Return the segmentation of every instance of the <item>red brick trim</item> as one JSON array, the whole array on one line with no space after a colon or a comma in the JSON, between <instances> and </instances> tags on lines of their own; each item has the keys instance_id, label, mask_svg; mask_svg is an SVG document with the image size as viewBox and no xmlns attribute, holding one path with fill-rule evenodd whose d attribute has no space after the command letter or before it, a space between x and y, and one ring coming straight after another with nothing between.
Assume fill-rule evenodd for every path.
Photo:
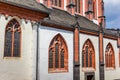
<instances>
[{"instance_id":1,"label":"red brick trim","mask_svg":"<svg viewBox=\"0 0 120 80\"><path fill-rule=\"evenodd\" d=\"M74 60L77 64L79 61L79 32L78 28L75 28L74 35L74 59L76 60Z\"/></svg>"},{"instance_id":2,"label":"red brick trim","mask_svg":"<svg viewBox=\"0 0 120 80\"><path fill-rule=\"evenodd\" d=\"M12 5L6 3L0 2L0 14L2 14L12 16L18 16L20 18L28 19L29 20L38 21L42 19L47 16L49 16L47 14L40 12L27 9L20 7L19 7Z\"/></svg>"}]
</instances>

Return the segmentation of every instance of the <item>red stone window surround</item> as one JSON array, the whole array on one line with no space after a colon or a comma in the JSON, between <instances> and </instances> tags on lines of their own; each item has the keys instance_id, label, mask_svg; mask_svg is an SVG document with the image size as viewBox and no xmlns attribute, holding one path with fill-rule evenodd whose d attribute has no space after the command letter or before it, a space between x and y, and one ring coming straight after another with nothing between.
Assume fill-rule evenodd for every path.
<instances>
[{"instance_id":1,"label":"red stone window surround","mask_svg":"<svg viewBox=\"0 0 120 80\"><path fill-rule=\"evenodd\" d=\"M82 51L82 68L84 69L86 69L91 70L89 69L94 70L95 70L95 53L94 48L92 42L88 39L87 39L83 46Z\"/></svg>"},{"instance_id":2,"label":"red stone window surround","mask_svg":"<svg viewBox=\"0 0 120 80\"><path fill-rule=\"evenodd\" d=\"M4 53L4 57L20 57L21 43L21 29L20 25L16 19L12 19L11 22L10 20L6 27L5 34L5 40Z\"/></svg>"},{"instance_id":3,"label":"red stone window surround","mask_svg":"<svg viewBox=\"0 0 120 80\"><path fill-rule=\"evenodd\" d=\"M52 40L49 47L49 54L48 63L49 61L48 68L48 72L51 72L49 73L54 72L52 73L57 72L67 72L68 70L68 51L66 43L63 37L59 34L57 34Z\"/></svg>"},{"instance_id":4,"label":"red stone window surround","mask_svg":"<svg viewBox=\"0 0 120 80\"><path fill-rule=\"evenodd\" d=\"M54 6L52 7L57 7L63 9L64 9L64 0L43 0L43 2L46 6L50 7Z\"/></svg>"},{"instance_id":5,"label":"red stone window surround","mask_svg":"<svg viewBox=\"0 0 120 80\"><path fill-rule=\"evenodd\" d=\"M115 68L115 60L114 51L112 46L111 43L108 43L107 47L106 45L105 58L105 62L106 68Z\"/></svg>"}]
</instances>

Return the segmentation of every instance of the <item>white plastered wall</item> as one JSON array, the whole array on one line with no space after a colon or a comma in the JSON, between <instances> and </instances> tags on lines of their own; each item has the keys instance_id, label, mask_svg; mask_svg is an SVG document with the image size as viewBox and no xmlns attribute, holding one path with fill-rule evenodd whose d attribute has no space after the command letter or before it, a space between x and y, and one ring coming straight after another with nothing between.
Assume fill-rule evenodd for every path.
<instances>
[{"instance_id":1,"label":"white plastered wall","mask_svg":"<svg viewBox=\"0 0 120 80\"><path fill-rule=\"evenodd\" d=\"M115 40L104 38L104 43L103 41L104 47L104 61L105 59L105 53L106 45L107 47L108 43L112 43L111 44L114 50L115 60L115 69L106 69L106 66L105 69L105 80L111 80L120 79L120 73L119 60L119 49L117 47L117 40Z\"/></svg>"},{"instance_id":2,"label":"white plastered wall","mask_svg":"<svg viewBox=\"0 0 120 80\"><path fill-rule=\"evenodd\" d=\"M62 30L53 28L40 26L39 33L40 46L39 49L39 80L73 80L73 32L69 31ZM58 33L62 35L66 42L68 49L68 72L48 73L48 53L49 45L51 41L54 37L54 36L58 34Z\"/></svg>"},{"instance_id":3,"label":"white plastered wall","mask_svg":"<svg viewBox=\"0 0 120 80\"><path fill-rule=\"evenodd\" d=\"M99 80L99 44L98 46L99 40L98 42L99 38L99 37L86 34L81 33L79 34L80 38L80 45L79 43L80 47L80 80L85 80L85 71L83 71L82 66L82 49L84 44L87 39L91 40L92 43L94 47L95 53L95 68L96 68L94 72L95 72L95 80Z\"/></svg>"},{"instance_id":4,"label":"white plastered wall","mask_svg":"<svg viewBox=\"0 0 120 80\"><path fill-rule=\"evenodd\" d=\"M0 15L0 80L31 80L35 79L34 72L33 74L34 69L34 65L33 62L34 64L33 56L34 58L34 53L32 47L33 49L33 41L32 26L30 21L27 21L27 23L25 23L24 19L19 19L20 25L21 25L22 33L21 51L21 57L15 58L17 57L4 57L4 42L5 32L5 28L7 24L7 23L13 18L9 16L7 20L7 17L6 19L4 15Z\"/></svg>"}]
</instances>

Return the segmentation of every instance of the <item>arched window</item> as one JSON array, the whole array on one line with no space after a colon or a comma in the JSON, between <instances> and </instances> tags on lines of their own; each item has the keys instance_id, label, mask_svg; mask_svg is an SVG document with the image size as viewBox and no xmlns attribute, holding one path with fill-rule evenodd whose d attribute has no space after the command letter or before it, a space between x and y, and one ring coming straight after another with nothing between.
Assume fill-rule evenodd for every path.
<instances>
[{"instance_id":1,"label":"arched window","mask_svg":"<svg viewBox=\"0 0 120 80\"><path fill-rule=\"evenodd\" d=\"M5 42L4 53L4 57L20 57L20 48L21 34L21 30L20 25L17 21L16 19L12 19L7 25L6 27L5 34Z\"/></svg>"},{"instance_id":2,"label":"arched window","mask_svg":"<svg viewBox=\"0 0 120 80\"><path fill-rule=\"evenodd\" d=\"M95 53L94 48L90 40L88 39L87 39L83 46L82 53L82 67L85 68L95 68Z\"/></svg>"},{"instance_id":3,"label":"arched window","mask_svg":"<svg viewBox=\"0 0 120 80\"><path fill-rule=\"evenodd\" d=\"M47 1L49 0L43 0L43 3L48 6L48 4L50 4L61 8L64 8L64 0L53 0ZM49 3L49 2L50 2L51 3Z\"/></svg>"},{"instance_id":4,"label":"arched window","mask_svg":"<svg viewBox=\"0 0 120 80\"><path fill-rule=\"evenodd\" d=\"M52 40L49 47L49 62L48 60L49 64L49 72L63 72L68 71L68 52L66 43L62 36L59 34L55 36Z\"/></svg>"},{"instance_id":5,"label":"arched window","mask_svg":"<svg viewBox=\"0 0 120 80\"><path fill-rule=\"evenodd\" d=\"M110 43L106 46L105 57L106 67L108 68L112 68L110 67L114 68L115 67L115 63L114 52L112 45Z\"/></svg>"}]
</instances>

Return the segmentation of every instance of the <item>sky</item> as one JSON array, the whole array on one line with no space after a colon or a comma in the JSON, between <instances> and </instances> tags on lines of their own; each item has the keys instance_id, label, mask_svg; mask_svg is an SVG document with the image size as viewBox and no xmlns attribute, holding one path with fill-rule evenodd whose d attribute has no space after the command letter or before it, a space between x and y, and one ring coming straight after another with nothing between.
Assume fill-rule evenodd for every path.
<instances>
[{"instance_id":1,"label":"sky","mask_svg":"<svg viewBox=\"0 0 120 80\"><path fill-rule=\"evenodd\" d=\"M120 6L119 8L120 4L120 0L104 0L105 11L106 21L106 28L115 28L115 29L119 28L120 30Z\"/></svg>"}]
</instances>

